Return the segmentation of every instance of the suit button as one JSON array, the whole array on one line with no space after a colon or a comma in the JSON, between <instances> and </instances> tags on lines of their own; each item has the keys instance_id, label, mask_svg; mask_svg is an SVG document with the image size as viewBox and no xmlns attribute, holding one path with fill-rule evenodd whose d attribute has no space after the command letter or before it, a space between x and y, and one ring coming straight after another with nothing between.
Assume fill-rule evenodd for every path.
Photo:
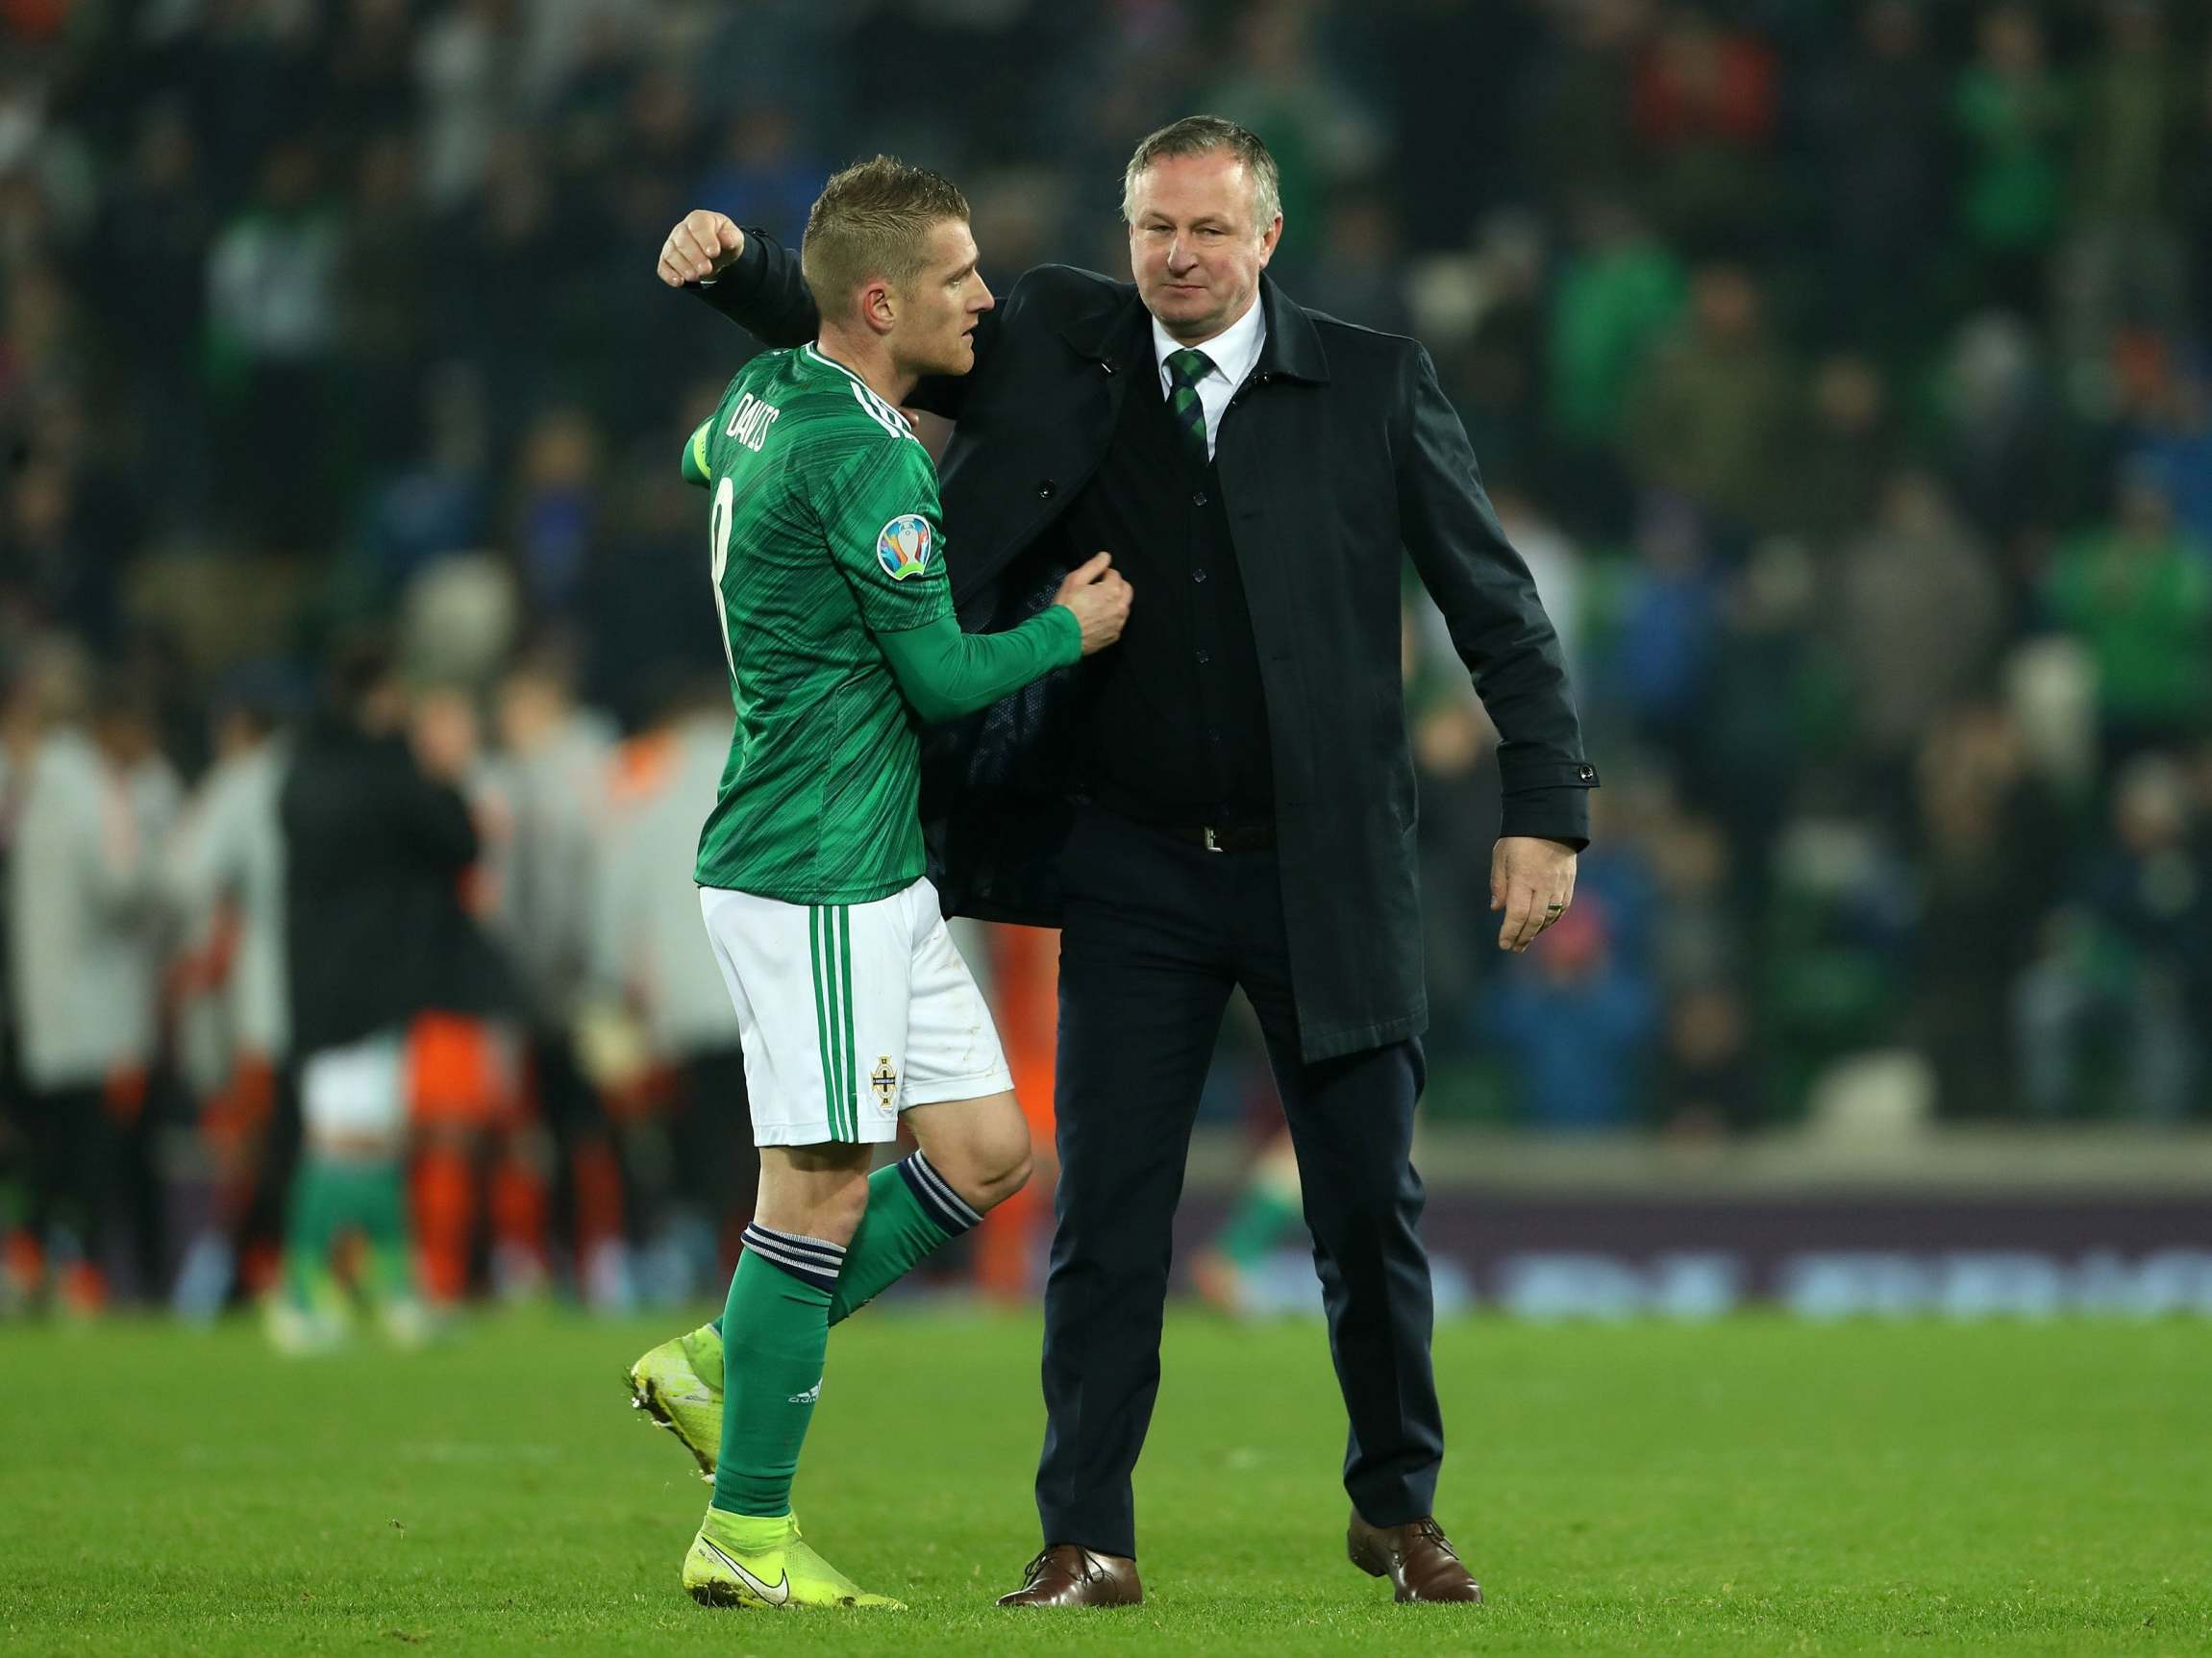
<instances>
[{"instance_id":1,"label":"suit button","mask_svg":"<svg viewBox=\"0 0 2212 1658\"><path fill-rule=\"evenodd\" d=\"M1195 494L1193 498L1193 506L1203 507L1208 505L1209 497L1205 492L1202 491Z\"/></svg>"},{"instance_id":2,"label":"suit button","mask_svg":"<svg viewBox=\"0 0 2212 1658\"><path fill-rule=\"evenodd\" d=\"M1196 661L1201 665L1205 665L1210 662L1209 653L1204 650L1196 652Z\"/></svg>"},{"instance_id":3,"label":"suit button","mask_svg":"<svg viewBox=\"0 0 2212 1658\"><path fill-rule=\"evenodd\" d=\"M1203 583L1207 580L1207 572L1203 568L1198 568L1193 571L1192 579L1194 582Z\"/></svg>"},{"instance_id":4,"label":"suit button","mask_svg":"<svg viewBox=\"0 0 2212 1658\"><path fill-rule=\"evenodd\" d=\"M1056 482L1048 478L1039 482L1036 492L1039 499L1050 499L1056 492Z\"/></svg>"}]
</instances>

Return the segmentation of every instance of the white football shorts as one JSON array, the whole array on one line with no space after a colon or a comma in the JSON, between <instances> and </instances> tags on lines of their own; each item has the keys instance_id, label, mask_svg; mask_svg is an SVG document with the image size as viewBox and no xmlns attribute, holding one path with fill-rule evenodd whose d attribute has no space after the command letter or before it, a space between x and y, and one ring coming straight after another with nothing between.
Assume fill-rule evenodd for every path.
<instances>
[{"instance_id":1,"label":"white football shorts","mask_svg":"<svg viewBox=\"0 0 2212 1658\"><path fill-rule=\"evenodd\" d=\"M987 1005L947 931L935 888L925 878L885 899L862 904L806 905L731 890L701 888L701 906L708 936L738 1016L756 1146L889 1142L896 1137L898 1112L911 1106L978 1098L1011 1090L1011 1080Z\"/></svg>"},{"instance_id":2,"label":"white football shorts","mask_svg":"<svg viewBox=\"0 0 2212 1658\"><path fill-rule=\"evenodd\" d=\"M342 1047L321 1050L308 1056L301 1069L300 1099L303 1125L311 1137L399 1137L407 1126L406 1049L402 1032L388 1029Z\"/></svg>"}]
</instances>

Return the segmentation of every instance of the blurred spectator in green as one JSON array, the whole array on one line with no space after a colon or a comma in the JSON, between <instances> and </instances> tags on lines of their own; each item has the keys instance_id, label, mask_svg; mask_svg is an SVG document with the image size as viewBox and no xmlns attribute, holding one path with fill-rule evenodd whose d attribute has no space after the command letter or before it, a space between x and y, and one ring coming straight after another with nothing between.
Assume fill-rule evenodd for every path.
<instances>
[{"instance_id":1,"label":"blurred spectator in green","mask_svg":"<svg viewBox=\"0 0 2212 1658\"><path fill-rule=\"evenodd\" d=\"M1930 54L1923 10L1911 0L1871 0L1860 8L1855 47L1820 89L1814 108L1821 147L1820 182L1827 199L1831 282L1824 285L1823 309L1835 308L1847 340L1893 359L1921 342L1932 316L1924 284L1901 277L1922 269L1949 225L1951 177L1949 71Z\"/></svg>"},{"instance_id":2,"label":"blurred spectator in green","mask_svg":"<svg viewBox=\"0 0 2212 1658\"><path fill-rule=\"evenodd\" d=\"M2043 935L2065 868L2069 826L2051 790L2030 770L2019 728L2002 703L1979 700L1960 704L1933 723L1916 759L1922 902L1914 944L1914 1006L1910 1033L1936 1072L1939 1107L1947 1116L1988 1118L2011 1115L2019 1106L2012 1032L2014 997Z\"/></svg>"},{"instance_id":3,"label":"blurred spectator in green","mask_svg":"<svg viewBox=\"0 0 2212 1658\"><path fill-rule=\"evenodd\" d=\"M2115 781L2108 844L2086 863L2047 952L2021 981L2018 1005L2021 1070L2029 1108L2044 1117L2090 1107L2175 1123L2197 1104L2200 1012L2189 993L2201 987L2204 943L2212 934L2212 867L2203 836L2193 832L2186 781L2180 768L2165 755L2144 754L2129 761ZM2116 1072L2125 1083L2108 1095L2093 1079Z\"/></svg>"},{"instance_id":4,"label":"blurred spectator in green","mask_svg":"<svg viewBox=\"0 0 2212 1658\"><path fill-rule=\"evenodd\" d=\"M1617 447L1624 424L1628 396L1652 350L1681 312L1686 287L1684 270L1677 257L1618 198L1590 198L1577 209L1572 222L1577 250L1563 261L1553 298L1548 385L1552 428L1557 440L1578 456Z\"/></svg>"},{"instance_id":5,"label":"blurred spectator in green","mask_svg":"<svg viewBox=\"0 0 2212 1658\"><path fill-rule=\"evenodd\" d=\"M2057 235L2064 207L2065 147L2074 109L2067 88L2048 61L2043 28L2032 8L2007 2L1987 8L1979 19L1977 57L1957 78L1952 112L1965 151L1965 174L1959 198L1961 223L1973 266L1976 296L2038 320L2045 304L2043 259Z\"/></svg>"},{"instance_id":6,"label":"blurred spectator in green","mask_svg":"<svg viewBox=\"0 0 2212 1658\"><path fill-rule=\"evenodd\" d=\"M1669 7L1660 27L1639 57L1633 87L1634 126L1641 166L1649 170L1646 197L1655 217L1674 238L1696 249L1747 255L1770 241L1779 187L1771 152L1777 128L1778 65L1771 46L1752 32L1731 27L1702 5L1678 4Z\"/></svg>"},{"instance_id":7,"label":"blurred spectator in green","mask_svg":"<svg viewBox=\"0 0 2212 1658\"><path fill-rule=\"evenodd\" d=\"M1323 205L1332 186L1368 174L1384 152L1381 121L1313 50L1311 7L1289 0L1254 0L1234 15L1226 75L1199 93L1195 106L1241 123L1262 136L1278 163L1284 231L1278 254L1286 282L1309 269L1320 250Z\"/></svg>"},{"instance_id":8,"label":"blurred spectator in green","mask_svg":"<svg viewBox=\"0 0 2212 1658\"><path fill-rule=\"evenodd\" d=\"M1884 795L1903 803L1920 740L1941 710L1981 686L1993 668L2009 624L2003 588L1987 550L1952 509L1936 480L1920 468L1904 468L1886 480L1876 520L1842 549L1831 599L1830 625L1849 681L1858 755Z\"/></svg>"},{"instance_id":9,"label":"blurred spectator in green","mask_svg":"<svg viewBox=\"0 0 2212 1658\"><path fill-rule=\"evenodd\" d=\"M2212 720L2212 552L2190 540L2175 524L2170 501L2156 480L2137 468L2123 478L2115 520L2075 539L2061 551L2049 581L2048 601L2053 620L2082 642L2096 666L2099 714L2108 760L2122 759L2148 746L2200 735Z\"/></svg>"},{"instance_id":10,"label":"blurred spectator in green","mask_svg":"<svg viewBox=\"0 0 2212 1658\"><path fill-rule=\"evenodd\" d=\"M342 390L337 372L341 337L338 285L345 249L340 207L323 194L318 156L311 141L295 136L268 152L257 194L217 235L208 254L209 385L216 418L218 504L261 544L295 552L329 545L339 515L337 458L331 438Z\"/></svg>"},{"instance_id":11,"label":"blurred spectator in green","mask_svg":"<svg viewBox=\"0 0 2212 1658\"><path fill-rule=\"evenodd\" d=\"M1793 453L1802 410L1799 387L1786 355L1768 331L1763 291L1750 272L1735 264L1714 263L1697 270L1685 323L1652 353L1634 384L1628 414L1627 440L1631 471L1644 485L1677 493L1718 517L1731 531L1769 527L1784 507L1789 492L1786 458Z\"/></svg>"}]
</instances>

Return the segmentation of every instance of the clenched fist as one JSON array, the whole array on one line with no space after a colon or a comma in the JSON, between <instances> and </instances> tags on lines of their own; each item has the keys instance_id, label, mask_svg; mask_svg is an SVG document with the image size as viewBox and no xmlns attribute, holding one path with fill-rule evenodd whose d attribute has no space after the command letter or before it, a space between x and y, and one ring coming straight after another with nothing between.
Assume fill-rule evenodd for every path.
<instances>
[{"instance_id":1,"label":"clenched fist","mask_svg":"<svg viewBox=\"0 0 2212 1658\"><path fill-rule=\"evenodd\" d=\"M696 210L685 215L670 232L660 253L658 271L665 285L676 288L720 273L735 260L744 248L743 231L727 216L708 210Z\"/></svg>"},{"instance_id":2,"label":"clenched fist","mask_svg":"<svg viewBox=\"0 0 2212 1658\"><path fill-rule=\"evenodd\" d=\"M1131 606L1134 589L1112 568L1110 555L1103 551L1065 576L1054 602L1071 609L1081 627L1081 653L1087 656L1114 643L1122 633Z\"/></svg>"}]
</instances>

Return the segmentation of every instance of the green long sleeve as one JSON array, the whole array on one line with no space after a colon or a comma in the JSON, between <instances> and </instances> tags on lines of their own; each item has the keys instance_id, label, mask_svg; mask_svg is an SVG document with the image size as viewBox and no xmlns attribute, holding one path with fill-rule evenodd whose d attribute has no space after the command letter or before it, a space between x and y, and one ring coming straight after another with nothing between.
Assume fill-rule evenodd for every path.
<instances>
[{"instance_id":1,"label":"green long sleeve","mask_svg":"<svg viewBox=\"0 0 2212 1658\"><path fill-rule=\"evenodd\" d=\"M924 721L936 724L986 706L1055 669L1077 661L1081 654L1081 625L1066 606L1055 604L1012 630L989 634L965 634L951 613L923 628L875 634L904 694Z\"/></svg>"}]
</instances>

